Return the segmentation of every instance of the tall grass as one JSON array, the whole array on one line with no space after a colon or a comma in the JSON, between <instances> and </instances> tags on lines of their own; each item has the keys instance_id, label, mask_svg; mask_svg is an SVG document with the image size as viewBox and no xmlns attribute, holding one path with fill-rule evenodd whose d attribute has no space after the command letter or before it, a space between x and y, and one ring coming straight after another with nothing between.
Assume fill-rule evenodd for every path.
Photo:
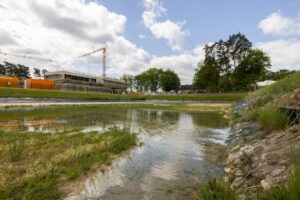
<instances>
[{"instance_id":1,"label":"tall grass","mask_svg":"<svg viewBox=\"0 0 300 200\"><path fill-rule=\"evenodd\" d=\"M229 184L221 180L213 179L211 179L205 184L201 186L200 187L198 193L198 200L236 200L238 199L236 193L231 189Z\"/></svg>"},{"instance_id":2,"label":"tall grass","mask_svg":"<svg viewBox=\"0 0 300 200\"><path fill-rule=\"evenodd\" d=\"M21 157L24 147L24 139L20 137L18 138L14 138L13 141L10 142L9 146L10 160L13 161L18 161Z\"/></svg>"},{"instance_id":3,"label":"tall grass","mask_svg":"<svg viewBox=\"0 0 300 200\"><path fill-rule=\"evenodd\" d=\"M258 122L265 130L269 130L270 131L275 130L282 129L286 127L288 123L288 116L281 112L279 109L275 108L264 108L266 109L261 109L258 113Z\"/></svg>"}]
</instances>

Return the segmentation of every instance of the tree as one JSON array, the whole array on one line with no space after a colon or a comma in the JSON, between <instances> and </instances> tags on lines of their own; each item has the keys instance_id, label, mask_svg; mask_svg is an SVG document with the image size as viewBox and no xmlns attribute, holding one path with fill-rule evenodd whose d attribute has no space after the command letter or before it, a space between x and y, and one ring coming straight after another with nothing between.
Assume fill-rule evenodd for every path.
<instances>
[{"instance_id":1,"label":"tree","mask_svg":"<svg viewBox=\"0 0 300 200\"><path fill-rule=\"evenodd\" d=\"M49 70L43 69L42 70L42 75L45 79L45 76L48 71Z\"/></svg>"},{"instance_id":2,"label":"tree","mask_svg":"<svg viewBox=\"0 0 300 200\"><path fill-rule=\"evenodd\" d=\"M171 90L178 91L180 88L180 80L178 76L175 72L168 69L169 70L163 71L160 75L160 87L166 92L170 92Z\"/></svg>"},{"instance_id":3,"label":"tree","mask_svg":"<svg viewBox=\"0 0 300 200\"><path fill-rule=\"evenodd\" d=\"M0 65L0 75L6 75L6 70L5 65L1 64Z\"/></svg>"},{"instance_id":4,"label":"tree","mask_svg":"<svg viewBox=\"0 0 300 200\"><path fill-rule=\"evenodd\" d=\"M134 81L135 79L135 84L134 84L137 91L144 92L142 91L148 90L148 87L145 75L143 72L142 74L140 74L136 76L135 75Z\"/></svg>"},{"instance_id":5,"label":"tree","mask_svg":"<svg viewBox=\"0 0 300 200\"><path fill-rule=\"evenodd\" d=\"M4 62L4 65L6 69L6 75L9 76L17 76L18 78L19 70L18 72L18 67L14 64L8 62Z\"/></svg>"},{"instance_id":6,"label":"tree","mask_svg":"<svg viewBox=\"0 0 300 200\"><path fill-rule=\"evenodd\" d=\"M271 62L269 56L268 56L262 51L258 49L251 49L241 60L239 64L235 69L233 75L234 85L235 85L241 88L246 88L250 86L255 83L255 82L263 77L267 71L267 69L271 66Z\"/></svg>"},{"instance_id":7,"label":"tree","mask_svg":"<svg viewBox=\"0 0 300 200\"><path fill-rule=\"evenodd\" d=\"M236 66L238 66L240 62L242 57L251 49L252 45L252 43L247 39L245 35L238 33L239 34L234 34L229 36L228 40L224 41L220 40L211 45L206 45L204 49L205 49L205 58L211 57L215 60L220 70L220 74L222 77L222 84L218 84L223 86L223 90L229 90L231 87L231 75Z\"/></svg>"},{"instance_id":8,"label":"tree","mask_svg":"<svg viewBox=\"0 0 300 200\"><path fill-rule=\"evenodd\" d=\"M131 75L128 75L124 74L122 78L125 82L125 87L127 92L129 90L131 92L132 92L134 87L134 83L135 77Z\"/></svg>"},{"instance_id":9,"label":"tree","mask_svg":"<svg viewBox=\"0 0 300 200\"><path fill-rule=\"evenodd\" d=\"M29 78L30 76L29 67L27 67L23 65L19 65L21 64L17 65L18 69L18 74L17 76L21 78Z\"/></svg>"},{"instance_id":10,"label":"tree","mask_svg":"<svg viewBox=\"0 0 300 200\"><path fill-rule=\"evenodd\" d=\"M160 83L159 85L160 78L161 72L162 74L162 69L152 68L151 68L145 72L145 76L147 83L147 84L149 87L150 91L155 92L159 89Z\"/></svg>"},{"instance_id":11,"label":"tree","mask_svg":"<svg viewBox=\"0 0 300 200\"><path fill-rule=\"evenodd\" d=\"M35 77L41 77L41 70L36 68L34 68L34 73L33 73Z\"/></svg>"},{"instance_id":12,"label":"tree","mask_svg":"<svg viewBox=\"0 0 300 200\"><path fill-rule=\"evenodd\" d=\"M218 84L220 76L219 67L215 59L211 57L206 57L203 63L199 63L194 76L193 81L193 85L195 89L203 90L204 89L208 90L210 92L217 91L218 87Z\"/></svg>"}]
</instances>

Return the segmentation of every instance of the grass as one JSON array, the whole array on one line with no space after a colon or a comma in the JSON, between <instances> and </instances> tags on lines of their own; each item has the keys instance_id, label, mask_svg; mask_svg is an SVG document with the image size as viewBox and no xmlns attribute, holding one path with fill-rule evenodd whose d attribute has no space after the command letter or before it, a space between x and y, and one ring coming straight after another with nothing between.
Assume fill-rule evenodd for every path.
<instances>
[{"instance_id":1,"label":"grass","mask_svg":"<svg viewBox=\"0 0 300 200\"><path fill-rule=\"evenodd\" d=\"M117 155L133 146L137 145L137 135L133 133L127 128L121 129L117 127L113 127L103 133L93 132L86 133L76 130L53 134L46 134L39 132L12 132L0 131L0 199L58 199L64 196L59 187L59 186L88 172L89 170L98 168L104 165L110 165L113 155ZM22 156L19 156L17 160L12 163L9 144L15 140L23 141Z\"/></svg>"},{"instance_id":2,"label":"grass","mask_svg":"<svg viewBox=\"0 0 300 200\"><path fill-rule=\"evenodd\" d=\"M9 150L10 154L10 159L11 161L15 161L19 160L23 151L24 147L24 140L22 139L14 139L14 140L10 142L10 146Z\"/></svg>"},{"instance_id":3,"label":"grass","mask_svg":"<svg viewBox=\"0 0 300 200\"><path fill-rule=\"evenodd\" d=\"M200 186L198 193L198 200L237 200L237 194L231 189L229 184L221 180L213 179L211 180L209 180L208 183L205 184Z\"/></svg>"},{"instance_id":4,"label":"grass","mask_svg":"<svg viewBox=\"0 0 300 200\"><path fill-rule=\"evenodd\" d=\"M250 94L247 98L249 100L256 99L255 103L256 105L254 106L260 107L270 102L276 98L280 97L283 95L293 91L294 90L300 87L300 72L296 72L284 78L269 86L260 89Z\"/></svg>"},{"instance_id":5,"label":"grass","mask_svg":"<svg viewBox=\"0 0 300 200\"><path fill-rule=\"evenodd\" d=\"M205 101L233 101L244 100L246 93L223 93L213 94L215 93L207 94L195 94L161 95L123 95L104 93L82 92L61 91L45 90L30 89L12 88L0 88L0 97L9 97L20 98L24 97L39 98L46 98L69 99L92 100L182 100Z\"/></svg>"},{"instance_id":6,"label":"grass","mask_svg":"<svg viewBox=\"0 0 300 200\"><path fill-rule=\"evenodd\" d=\"M258 113L258 118L257 120L260 125L260 126L266 130L272 131L275 130L283 129L287 126L288 122L288 116L281 112L279 109L275 108L267 108L260 110Z\"/></svg>"}]
</instances>

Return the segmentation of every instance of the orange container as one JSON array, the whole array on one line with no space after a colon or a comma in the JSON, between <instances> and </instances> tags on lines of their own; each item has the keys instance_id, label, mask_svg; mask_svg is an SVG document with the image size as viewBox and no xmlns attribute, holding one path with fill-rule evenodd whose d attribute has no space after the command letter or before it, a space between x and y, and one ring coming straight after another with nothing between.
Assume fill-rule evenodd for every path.
<instances>
[{"instance_id":1,"label":"orange container","mask_svg":"<svg viewBox=\"0 0 300 200\"><path fill-rule=\"evenodd\" d=\"M55 86L55 82L51 80L46 80L30 79L26 79L25 82L24 86L25 88L40 89L54 90L56 89Z\"/></svg>"},{"instance_id":2,"label":"orange container","mask_svg":"<svg viewBox=\"0 0 300 200\"><path fill-rule=\"evenodd\" d=\"M20 81L18 77L6 77L0 76L0 87L11 87L16 88L20 87Z\"/></svg>"}]
</instances>

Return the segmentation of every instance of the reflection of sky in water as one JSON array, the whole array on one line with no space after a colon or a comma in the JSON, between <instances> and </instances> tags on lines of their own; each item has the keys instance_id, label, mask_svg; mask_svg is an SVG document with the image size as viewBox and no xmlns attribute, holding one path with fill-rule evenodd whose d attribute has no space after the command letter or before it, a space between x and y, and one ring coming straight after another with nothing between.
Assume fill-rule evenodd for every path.
<instances>
[{"instance_id":1,"label":"reflection of sky in water","mask_svg":"<svg viewBox=\"0 0 300 200\"><path fill-rule=\"evenodd\" d=\"M163 112L149 111L140 111L132 110L127 113L131 126L135 130L140 130L140 138L145 144L141 147L136 148L129 156L118 160L114 163L111 169L105 172L100 172L88 178L85 182L85 189L82 191L75 191L69 195L69 199L84 199L88 198L111 199L151 199L153 194L167 186L171 186L177 182L189 182L198 183L205 180L205 178L219 176L223 173L221 167L211 164L204 164L203 157L202 145L205 141L222 143L226 137L227 129L208 129L211 133L212 137L208 137L207 133L201 128L194 125L192 118L188 113L168 112L168 114L163 114ZM168 182L168 185L162 185L163 182ZM167 120L170 114L171 120ZM209 173L206 168L210 169Z\"/></svg>"},{"instance_id":2,"label":"reflection of sky in water","mask_svg":"<svg viewBox=\"0 0 300 200\"><path fill-rule=\"evenodd\" d=\"M224 144L229 130L226 128L226 124L221 117L215 114L203 113L189 113L169 111L162 111L129 109L120 111L104 111L98 110L94 112L85 112L73 114L69 112L65 115L49 117L25 117L22 119L15 119L8 121L1 121L0 126L8 128L11 123L14 129L20 129L32 131L36 131L53 132L77 128L82 128L84 132L95 131L102 131L107 129L112 126L129 127L133 130L140 133L139 138L145 145L135 148L130 154L113 162L111 169L104 172L100 171L88 177L83 183L85 188L81 191L74 190L68 197L68 199L146 199L160 199L167 193L163 193L171 188L202 182L211 177L219 177L223 174L222 166L209 162L206 158L214 155L203 155L212 151L205 151L207 147L203 144Z\"/></svg>"}]
</instances>

